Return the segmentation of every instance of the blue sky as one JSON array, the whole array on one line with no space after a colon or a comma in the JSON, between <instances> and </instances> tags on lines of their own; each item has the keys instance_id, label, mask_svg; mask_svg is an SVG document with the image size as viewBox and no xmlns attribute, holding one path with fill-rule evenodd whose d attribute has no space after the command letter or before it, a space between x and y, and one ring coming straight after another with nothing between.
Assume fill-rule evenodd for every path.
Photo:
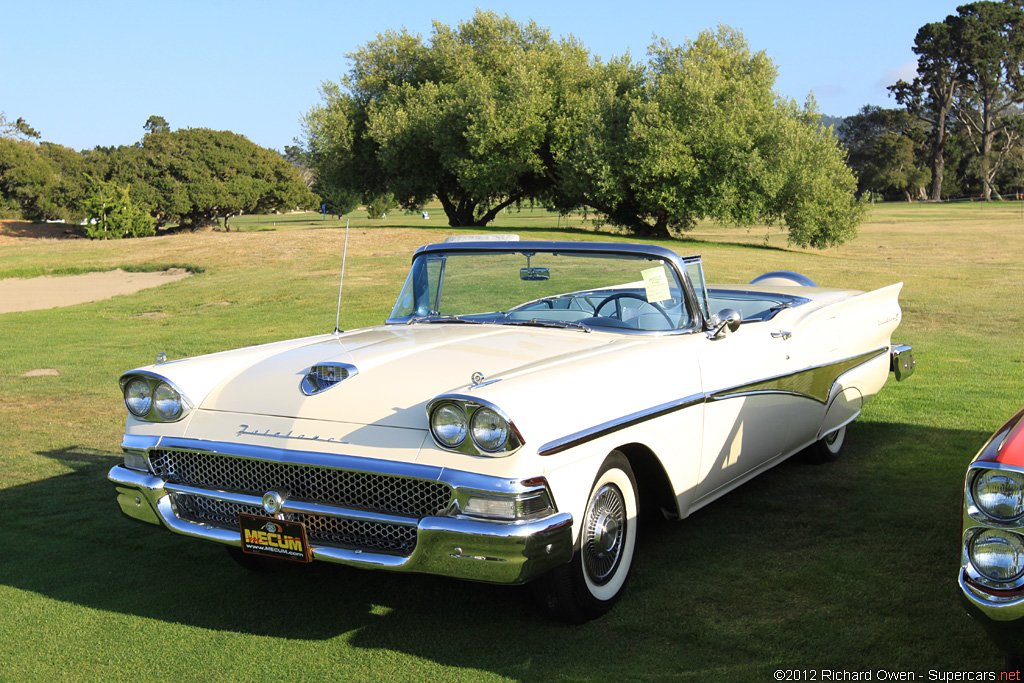
<instances>
[{"instance_id":1,"label":"blue sky","mask_svg":"<svg viewBox=\"0 0 1024 683\"><path fill-rule=\"evenodd\" d=\"M660 2L642 0L454 1L436 3L390 0L281 2L218 0L177 0L172 3L38 0L8 4L3 12L5 31L0 46L0 109L11 119L23 117L42 134L42 139L78 149L132 144L143 136L142 126L150 115L162 115L173 128L200 127L235 131L260 145L281 150L300 134L300 117L319 101L319 83L338 79L350 68L345 56L387 29L407 29L429 39L432 19L454 26L471 18L477 7L546 26L556 38L572 35L603 59L628 53L641 60L655 33L677 45L721 23L740 29L754 50L765 50L780 70L775 90L802 103L812 91L823 113L842 117L856 113L863 105L896 106L884 86L914 74L913 39L922 24L943 20L960 2L937 0L860 0L855 3L795 0L719 0Z\"/></svg>"}]
</instances>

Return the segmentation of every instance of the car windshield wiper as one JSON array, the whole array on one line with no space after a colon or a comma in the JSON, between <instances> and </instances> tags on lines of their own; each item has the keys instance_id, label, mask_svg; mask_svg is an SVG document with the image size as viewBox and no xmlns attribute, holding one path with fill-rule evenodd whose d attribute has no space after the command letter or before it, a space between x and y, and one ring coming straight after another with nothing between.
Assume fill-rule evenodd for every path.
<instances>
[{"instance_id":1,"label":"car windshield wiper","mask_svg":"<svg viewBox=\"0 0 1024 683\"><path fill-rule=\"evenodd\" d=\"M551 320L534 319L519 321L505 321L500 324L507 325L529 326L546 327L552 327L564 329L572 328L581 330L588 333L592 331L590 327L582 323L573 321Z\"/></svg>"},{"instance_id":2,"label":"car windshield wiper","mask_svg":"<svg viewBox=\"0 0 1024 683\"><path fill-rule=\"evenodd\" d=\"M466 318L454 315L429 315L409 319L405 324L409 325L419 323L455 323L478 324L483 324L483 321Z\"/></svg>"}]
</instances>

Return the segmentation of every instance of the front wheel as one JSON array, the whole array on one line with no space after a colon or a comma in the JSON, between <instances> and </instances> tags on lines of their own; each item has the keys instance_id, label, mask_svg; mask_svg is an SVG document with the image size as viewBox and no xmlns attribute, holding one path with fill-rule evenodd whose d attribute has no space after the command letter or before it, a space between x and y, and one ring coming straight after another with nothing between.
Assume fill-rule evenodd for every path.
<instances>
[{"instance_id":1,"label":"front wheel","mask_svg":"<svg viewBox=\"0 0 1024 683\"><path fill-rule=\"evenodd\" d=\"M559 567L533 582L535 591L545 612L552 618L568 623L580 624L603 615L617 602L625 587L632 563L637 535L638 499L636 481L628 461L619 451L613 451L603 463L592 488L582 522L579 547L570 563Z\"/></svg>"}]
</instances>

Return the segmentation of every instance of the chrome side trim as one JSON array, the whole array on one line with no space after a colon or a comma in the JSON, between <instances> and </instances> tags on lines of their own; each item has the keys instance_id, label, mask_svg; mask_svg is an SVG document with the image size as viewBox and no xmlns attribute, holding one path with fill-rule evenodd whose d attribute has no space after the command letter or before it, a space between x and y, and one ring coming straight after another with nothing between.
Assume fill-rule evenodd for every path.
<instances>
[{"instance_id":1,"label":"chrome side trim","mask_svg":"<svg viewBox=\"0 0 1024 683\"><path fill-rule=\"evenodd\" d=\"M541 447L537 453L542 456L552 455L593 440L640 423L705 402L706 394L700 393L679 399L618 418L552 441Z\"/></svg>"},{"instance_id":2,"label":"chrome side trim","mask_svg":"<svg viewBox=\"0 0 1024 683\"><path fill-rule=\"evenodd\" d=\"M838 377L848 371L883 355L889 350L885 347L847 359L712 392L695 394L602 423L544 444L537 453L542 456L552 455L634 425L702 403L750 396L774 394L790 395L808 398L827 405L834 384Z\"/></svg>"},{"instance_id":3,"label":"chrome side trim","mask_svg":"<svg viewBox=\"0 0 1024 683\"><path fill-rule=\"evenodd\" d=\"M771 394L785 394L809 398L823 404L827 404L832 387L839 376L850 370L879 357L888 352L888 346L846 359L804 369L799 371L724 389L713 392L708 395L708 400L715 401L752 395Z\"/></svg>"}]
</instances>

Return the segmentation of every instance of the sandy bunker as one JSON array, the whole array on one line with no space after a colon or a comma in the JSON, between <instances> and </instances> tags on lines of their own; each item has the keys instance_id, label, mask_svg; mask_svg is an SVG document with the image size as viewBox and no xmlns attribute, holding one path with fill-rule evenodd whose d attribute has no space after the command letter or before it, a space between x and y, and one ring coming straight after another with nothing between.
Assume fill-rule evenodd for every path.
<instances>
[{"instance_id":1,"label":"sandy bunker","mask_svg":"<svg viewBox=\"0 0 1024 683\"><path fill-rule=\"evenodd\" d=\"M47 309L103 300L117 295L128 294L182 279L191 275L187 270L176 268L159 272L127 272L119 269L111 271L90 273L71 276L48 276L26 279L13 278L0 280L0 314L12 312Z\"/></svg>"}]
</instances>

